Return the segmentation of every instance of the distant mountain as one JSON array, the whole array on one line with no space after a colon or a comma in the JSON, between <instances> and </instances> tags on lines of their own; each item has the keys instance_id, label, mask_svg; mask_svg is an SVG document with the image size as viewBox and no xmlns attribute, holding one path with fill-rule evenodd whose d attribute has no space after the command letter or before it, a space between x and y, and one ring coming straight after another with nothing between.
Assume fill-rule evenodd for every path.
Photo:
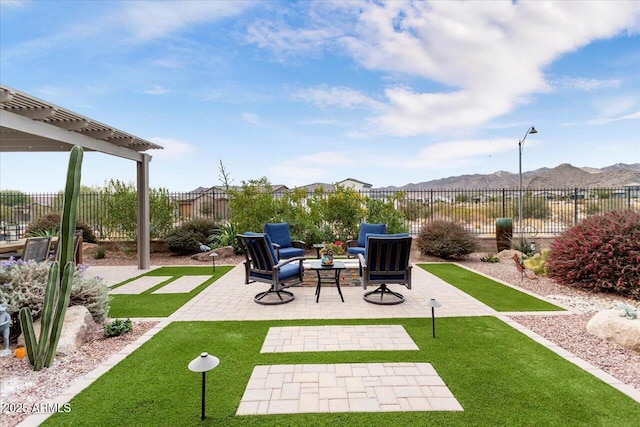
<instances>
[{"instance_id":1,"label":"distant mountain","mask_svg":"<svg viewBox=\"0 0 640 427\"><path fill-rule=\"evenodd\" d=\"M553 168L543 168L522 173L524 188L554 188L577 187L620 187L633 183L640 183L640 163L632 164L617 164L598 169L589 167L579 168L566 163ZM464 175L417 183L411 183L401 187L389 187L379 188L383 190L412 190L435 189L478 189L501 188L519 188L519 175L504 171L499 171L491 174L482 174Z\"/></svg>"}]
</instances>

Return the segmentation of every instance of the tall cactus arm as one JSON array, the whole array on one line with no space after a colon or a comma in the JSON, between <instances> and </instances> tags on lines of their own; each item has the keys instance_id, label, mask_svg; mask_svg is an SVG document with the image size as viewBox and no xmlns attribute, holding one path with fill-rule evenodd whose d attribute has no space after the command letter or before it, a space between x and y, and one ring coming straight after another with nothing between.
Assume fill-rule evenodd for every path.
<instances>
[{"instance_id":1,"label":"tall cactus arm","mask_svg":"<svg viewBox=\"0 0 640 427\"><path fill-rule=\"evenodd\" d=\"M67 262L72 261L74 253L73 242L73 238L75 230L76 220L77 202L80 188L81 165L83 157L83 151L81 147L76 146L71 150L64 196L63 209L61 214L60 235L60 241L59 262L61 266L66 266Z\"/></svg>"},{"instance_id":2,"label":"tall cactus arm","mask_svg":"<svg viewBox=\"0 0 640 427\"><path fill-rule=\"evenodd\" d=\"M45 290L44 301L41 316L41 327L38 341L35 347L36 351L34 358L34 370L39 371L44 363L46 350L51 331L51 322L54 309L59 292L58 289L59 266L58 262L54 262L49 269L48 280ZM27 347L27 352L30 350Z\"/></svg>"},{"instance_id":3,"label":"tall cactus arm","mask_svg":"<svg viewBox=\"0 0 640 427\"><path fill-rule=\"evenodd\" d=\"M65 265L60 291L59 289L59 296L53 317L50 341L45 351L46 356L44 362L45 367L50 367L55 356L62 329L67 308L69 304L75 269L75 264L71 261Z\"/></svg>"},{"instance_id":4,"label":"tall cactus arm","mask_svg":"<svg viewBox=\"0 0 640 427\"><path fill-rule=\"evenodd\" d=\"M35 358L37 350L36 345L37 344L34 331L33 324L33 320L31 312L28 307L22 307L19 313L21 326L24 335L26 351L30 365L35 365Z\"/></svg>"}]
</instances>

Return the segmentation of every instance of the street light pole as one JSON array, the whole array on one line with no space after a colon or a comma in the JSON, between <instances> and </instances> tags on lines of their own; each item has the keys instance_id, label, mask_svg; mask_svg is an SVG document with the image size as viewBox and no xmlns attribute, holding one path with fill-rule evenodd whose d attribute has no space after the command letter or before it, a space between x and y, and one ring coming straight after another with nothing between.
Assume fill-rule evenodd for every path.
<instances>
[{"instance_id":1,"label":"street light pole","mask_svg":"<svg viewBox=\"0 0 640 427\"><path fill-rule=\"evenodd\" d=\"M518 222L518 226L521 231L523 230L522 219L522 199L523 193L522 195L523 190L522 177L522 153L523 145L525 141L528 134L534 134L538 132L532 125L527 131L522 139L518 142L519 152L519 196L518 201L519 211Z\"/></svg>"}]
</instances>

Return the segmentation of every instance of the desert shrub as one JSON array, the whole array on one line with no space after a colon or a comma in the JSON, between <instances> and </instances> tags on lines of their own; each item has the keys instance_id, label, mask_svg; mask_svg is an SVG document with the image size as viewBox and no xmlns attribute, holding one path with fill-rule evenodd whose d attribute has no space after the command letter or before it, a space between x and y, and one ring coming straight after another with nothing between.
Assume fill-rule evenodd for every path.
<instances>
[{"instance_id":1,"label":"desert shrub","mask_svg":"<svg viewBox=\"0 0 640 427\"><path fill-rule=\"evenodd\" d=\"M575 226L562 233L552 244L548 261L549 277L564 285L598 291L613 291L640 299L640 212L628 211L612 211L599 215L587 217Z\"/></svg>"},{"instance_id":2,"label":"desert shrub","mask_svg":"<svg viewBox=\"0 0 640 427\"><path fill-rule=\"evenodd\" d=\"M25 237L53 236L57 236L59 231L61 217L59 213L50 213L37 218L30 223L25 232ZM82 230L83 234L82 236L83 242L92 243L96 243L97 239L92 229L87 224L80 220L76 220L76 230Z\"/></svg>"},{"instance_id":3,"label":"desert shrub","mask_svg":"<svg viewBox=\"0 0 640 427\"><path fill-rule=\"evenodd\" d=\"M540 253L537 253L532 256L528 258L524 261L524 266L528 268L533 271L537 275L541 275L543 276L548 274L548 267L546 266L550 251L547 248Z\"/></svg>"},{"instance_id":4,"label":"desert shrub","mask_svg":"<svg viewBox=\"0 0 640 427\"><path fill-rule=\"evenodd\" d=\"M103 328L105 337L114 337L122 335L132 330L132 324L130 319L122 320L124 319L116 319L111 322L104 324Z\"/></svg>"},{"instance_id":5,"label":"desert shrub","mask_svg":"<svg viewBox=\"0 0 640 427\"><path fill-rule=\"evenodd\" d=\"M442 220L435 220L423 226L418 236L416 244L418 249L422 254L431 255L446 259L451 259L462 258L478 249L478 244L474 235L462 226L453 222Z\"/></svg>"},{"instance_id":6,"label":"desert shrub","mask_svg":"<svg viewBox=\"0 0 640 427\"><path fill-rule=\"evenodd\" d=\"M17 314L21 307L29 307L35 319L39 317L42 309L50 262L44 262L38 263L32 260L27 262L10 260L1 263L0 270L0 299L5 301L8 306L8 314ZM82 305L87 308L96 322L102 322L108 314L110 298L108 294L109 288L101 277L85 277L86 265L78 265L75 272L69 306Z\"/></svg>"},{"instance_id":7,"label":"desert shrub","mask_svg":"<svg viewBox=\"0 0 640 427\"><path fill-rule=\"evenodd\" d=\"M169 250L178 254L192 254L200 252L200 245L209 243L210 236L214 235L218 233L219 227L214 221L209 219L198 218L187 221L176 227L165 236L165 242Z\"/></svg>"},{"instance_id":8,"label":"desert shrub","mask_svg":"<svg viewBox=\"0 0 640 427\"><path fill-rule=\"evenodd\" d=\"M521 252L524 256L526 258L533 255L536 251L531 247L531 243L530 239L524 236L518 236L511 239L510 243L511 249Z\"/></svg>"},{"instance_id":9,"label":"desert shrub","mask_svg":"<svg viewBox=\"0 0 640 427\"><path fill-rule=\"evenodd\" d=\"M493 263L497 263L501 260L496 255L491 253L492 254L488 254L480 258L481 263L482 262Z\"/></svg>"},{"instance_id":10,"label":"desert shrub","mask_svg":"<svg viewBox=\"0 0 640 427\"><path fill-rule=\"evenodd\" d=\"M237 254L241 251L236 237L237 232L235 226L230 223L225 225L221 226L211 235L207 239L213 248L218 248L226 246L232 246Z\"/></svg>"},{"instance_id":11,"label":"desert shrub","mask_svg":"<svg viewBox=\"0 0 640 427\"><path fill-rule=\"evenodd\" d=\"M99 245L95 246L94 259L104 259L106 256L106 250L105 246Z\"/></svg>"}]
</instances>

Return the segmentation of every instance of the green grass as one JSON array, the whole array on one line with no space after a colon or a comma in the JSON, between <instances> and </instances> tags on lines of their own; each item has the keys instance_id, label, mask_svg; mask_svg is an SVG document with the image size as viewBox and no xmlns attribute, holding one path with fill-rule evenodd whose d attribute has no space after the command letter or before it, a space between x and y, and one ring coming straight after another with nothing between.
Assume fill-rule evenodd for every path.
<instances>
[{"instance_id":1,"label":"green grass","mask_svg":"<svg viewBox=\"0 0 640 427\"><path fill-rule=\"evenodd\" d=\"M455 264L419 264L420 267L473 297L499 312L536 311L562 311L564 309L552 304L478 274L456 265Z\"/></svg>"},{"instance_id":2,"label":"green grass","mask_svg":"<svg viewBox=\"0 0 640 427\"><path fill-rule=\"evenodd\" d=\"M172 276L170 279L140 294L132 295L114 295L110 305L109 317L114 318L137 317L167 317L231 269L233 266L217 266L214 274L211 267L164 267L157 269L123 282L113 287L118 287L143 276ZM211 275L211 278L207 280L189 293L163 294L153 294L152 292L180 277L190 275Z\"/></svg>"},{"instance_id":3,"label":"green grass","mask_svg":"<svg viewBox=\"0 0 640 427\"><path fill-rule=\"evenodd\" d=\"M382 426L395 425L418 426L635 426L640 418L640 404L493 317L437 319L438 338L431 338L430 319L388 319L210 322L174 322L70 401L71 412L54 414L44 426L247 426ZM259 416L234 416L254 366L273 364L347 363L348 362L430 362L465 410L460 412L319 413ZM332 324L402 324L419 347L419 351L368 351L259 354L260 348L270 326ZM200 375L189 371L186 365L203 351L207 351L220 358L220 365L207 375L207 419L200 421Z\"/></svg>"}]
</instances>

